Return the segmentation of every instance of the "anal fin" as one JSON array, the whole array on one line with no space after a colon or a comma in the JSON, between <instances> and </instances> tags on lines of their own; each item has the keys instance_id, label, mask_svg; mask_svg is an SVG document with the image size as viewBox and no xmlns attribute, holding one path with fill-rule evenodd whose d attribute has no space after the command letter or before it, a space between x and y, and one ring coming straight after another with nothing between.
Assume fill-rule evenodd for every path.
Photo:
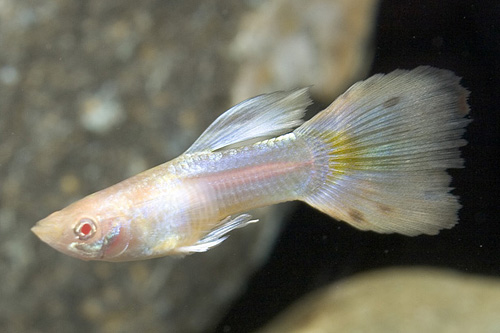
<instances>
[{"instance_id":1,"label":"anal fin","mask_svg":"<svg viewBox=\"0 0 500 333\"><path fill-rule=\"evenodd\" d=\"M229 216L224 219L212 230L206 235L193 245L181 247L177 249L177 252L185 254L196 252L205 252L210 249L218 245L228 238L228 233L233 230L244 227L247 225L258 221L258 219L252 219L252 216L248 214L242 214L234 218Z\"/></svg>"}]
</instances>

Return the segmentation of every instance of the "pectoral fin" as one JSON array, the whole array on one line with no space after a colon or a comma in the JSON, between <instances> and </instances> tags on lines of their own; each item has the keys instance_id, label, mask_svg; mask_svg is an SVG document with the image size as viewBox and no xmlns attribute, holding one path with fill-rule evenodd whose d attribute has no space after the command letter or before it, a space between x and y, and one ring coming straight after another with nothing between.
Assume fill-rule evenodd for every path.
<instances>
[{"instance_id":1,"label":"pectoral fin","mask_svg":"<svg viewBox=\"0 0 500 333\"><path fill-rule=\"evenodd\" d=\"M251 215L247 214L243 214L233 218L229 216L224 219L212 230L205 236L196 243L190 246L179 247L176 251L182 254L187 254L195 252L205 252L210 249L218 245L226 239L228 238L228 233L234 229L241 228L251 223L257 222L259 219L252 219Z\"/></svg>"}]
</instances>

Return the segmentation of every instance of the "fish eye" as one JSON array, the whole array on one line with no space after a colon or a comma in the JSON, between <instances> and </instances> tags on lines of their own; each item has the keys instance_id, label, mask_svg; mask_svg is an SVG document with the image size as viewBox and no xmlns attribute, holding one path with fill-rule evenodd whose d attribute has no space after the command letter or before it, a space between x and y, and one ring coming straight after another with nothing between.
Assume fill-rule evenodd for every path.
<instances>
[{"instance_id":1,"label":"fish eye","mask_svg":"<svg viewBox=\"0 0 500 333\"><path fill-rule=\"evenodd\" d=\"M75 234L77 235L80 240L86 240L90 238L95 234L96 230L96 225L94 221L92 219L88 218L83 218L79 220L74 229Z\"/></svg>"}]
</instances>

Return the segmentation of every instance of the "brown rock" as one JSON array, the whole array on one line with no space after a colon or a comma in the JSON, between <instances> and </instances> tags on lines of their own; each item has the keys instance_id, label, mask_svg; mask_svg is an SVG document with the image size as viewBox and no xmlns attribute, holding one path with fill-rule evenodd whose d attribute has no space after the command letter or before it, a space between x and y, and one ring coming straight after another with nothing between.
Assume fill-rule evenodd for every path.
<instances>
[{"instance_id":1,"label":"brown rock","mask_svg":"<svg viewBox=\"0 0 500 333\"><path fill-rule=\"evenodd\" d=\"M316 291L308 295L294 304L259 333L283 332L298 333L370 332L376 333L407 332L449 333L456 332L500 332L500 279L491 278L431 268L395 268L361 274Z\"/></svg>"},{"instance_id":2,"label":"brown rock","mask_svg":"<svg viewBox=\"0 0 500 333\"><path fill-rule=\"evenodd\" d=\"M233 56L240 64L235 84L232 89L232 99L235 103L246 97L269 91L288 89L307 86L312 86L312 93L324 101L330 101L345 90L349 85L365 75L371 62L370 44L378 0L313 0L309 1L295 0L265 1L257 8L245 16L231 48Z\"/></svg>"}]
</instances>

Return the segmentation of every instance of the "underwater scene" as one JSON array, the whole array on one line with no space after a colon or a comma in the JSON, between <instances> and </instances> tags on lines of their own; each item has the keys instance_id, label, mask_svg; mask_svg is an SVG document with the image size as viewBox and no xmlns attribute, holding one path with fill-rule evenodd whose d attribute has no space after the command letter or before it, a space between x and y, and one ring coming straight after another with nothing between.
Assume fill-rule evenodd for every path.
<instances>
[{"instance_id":1,"label":"underwater scene","mask_svg":"<svg viewBox=\"0 0 500 333\"><path fill-rule=\"evenodd\" d=\"M496 1L283 0L85 1L54 1L0 0L0 332L87 332L260 333L411 332L500 332L500 226L498 157L500 153L500 34L498 27L500 4Z\"/></svg>"}]
</instances>

